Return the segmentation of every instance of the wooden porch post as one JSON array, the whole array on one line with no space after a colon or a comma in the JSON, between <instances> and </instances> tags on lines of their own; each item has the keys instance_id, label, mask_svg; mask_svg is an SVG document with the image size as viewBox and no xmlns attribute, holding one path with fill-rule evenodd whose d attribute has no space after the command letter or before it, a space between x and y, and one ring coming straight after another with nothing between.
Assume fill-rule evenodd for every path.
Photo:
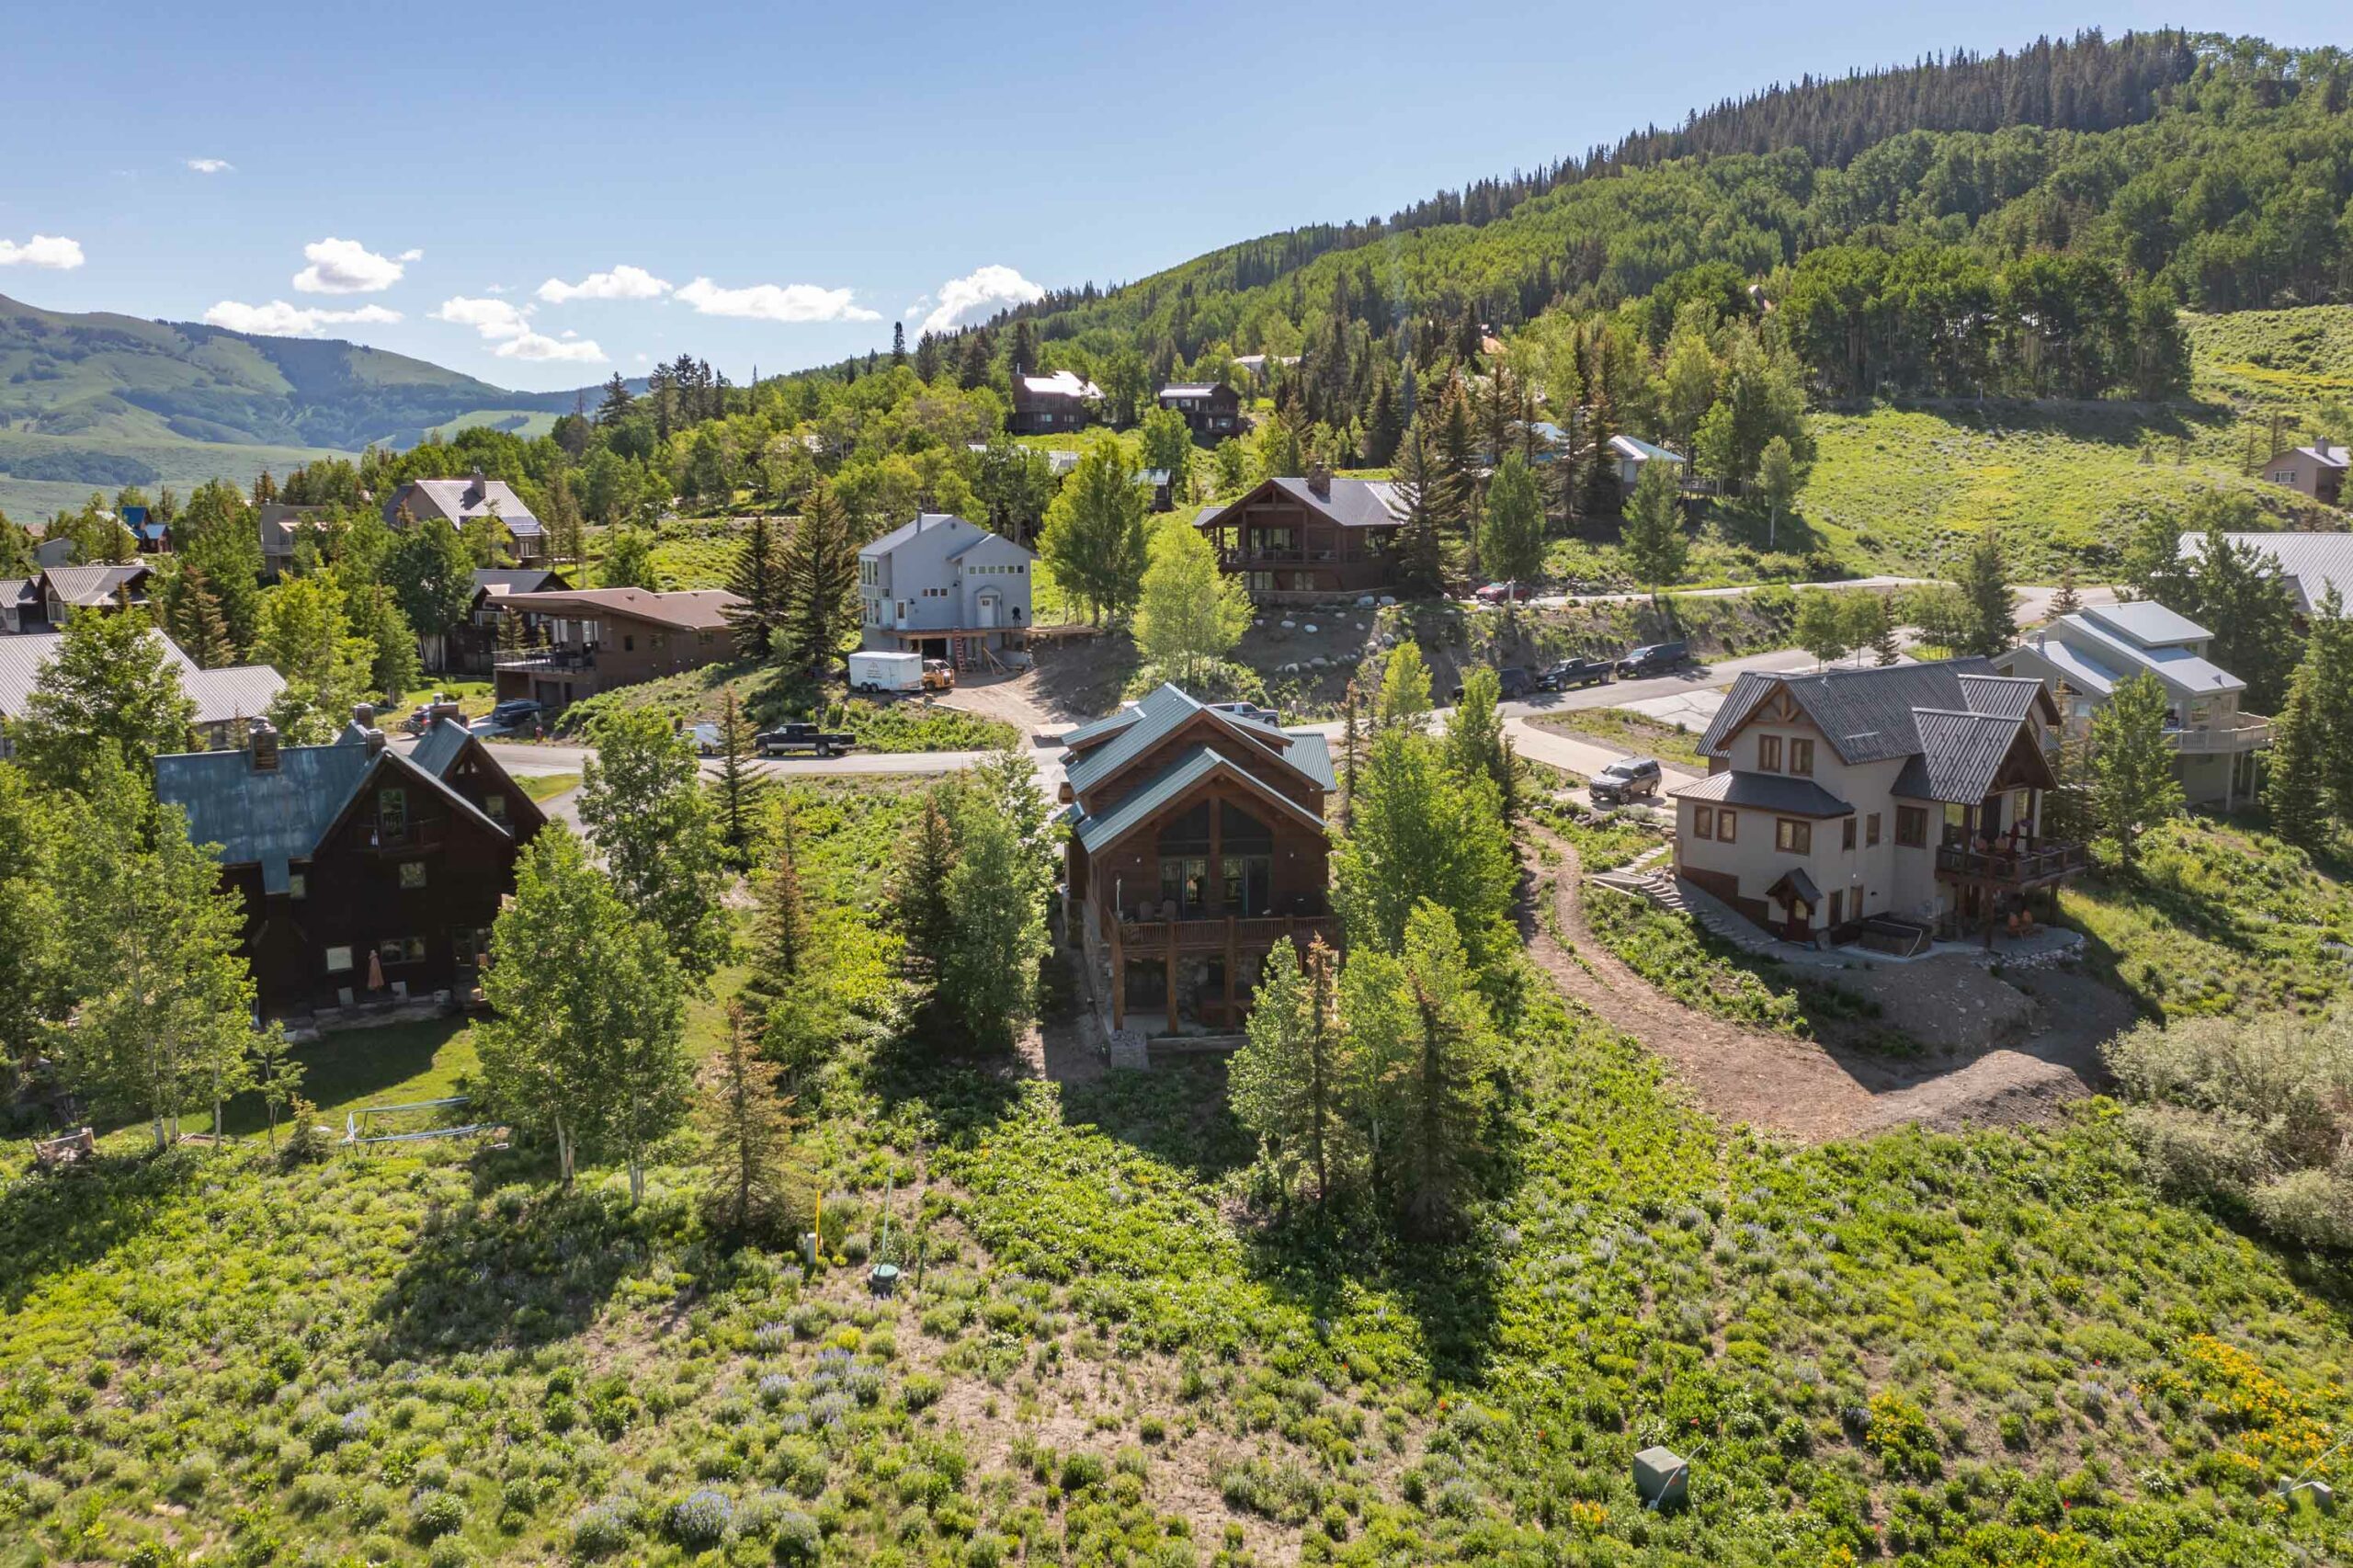
<instances>
[{"instance_id":1,"label":"wooden porch post","mask_svg":"<svg viewBox=\"0 0 2353 1568\"><path fill-rule=\"evenodd\" d=\"M1108 921L1112 1001L1112 1023L1115 1029L1123 1028L1125 1022L1125 982L1120 922L1116 909Z\"/></svg>"},{"instance_id":2,"label":"wooden porch post","mask_svg":"<svg viewBox=\"0 0 2353 1568\"><path fill-rule=\"evenodd\" d=\"M1234 914L1229 910L1226 918L1223 999L1225 1026L1230 1030L1235 1026L1236 971L1238 967L1237 922Z\"/></svg>"},{"instance_id":3,"label":"wooden porch post","mask_svg":"<svg viewBox=\"0 0 2353 1568\"><path fill-rule=\"evenodd\" d=\"M1176 980L1178 971L1177 942L1179 921L1172 919L1166 922L1165 962L1166 971L1165 1009L1167 1032L1172 1035L1178 1033L1179 1013Z\"/></svg>"}]
</instances>

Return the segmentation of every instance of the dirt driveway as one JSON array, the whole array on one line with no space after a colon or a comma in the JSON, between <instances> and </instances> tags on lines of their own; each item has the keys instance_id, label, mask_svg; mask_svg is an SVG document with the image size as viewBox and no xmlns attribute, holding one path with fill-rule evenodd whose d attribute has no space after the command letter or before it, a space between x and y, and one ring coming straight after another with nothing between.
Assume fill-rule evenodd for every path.
<instances>
[{"instance_id":1,"label":"dirt driveway","mask_svg":"<svg viewBox=\"0 0 2353 1568\"><path fill-rule=\"evenodd\" d=\"M1522 925L1530 955L1565 995L1631 1035L1662 1059L1703 1108L1722 1119L1815 1142L1876 1132L1912 1121L1939 1130L2043 1121L2063 1102L2088 1095L2103 1081L2097 1045L2133 1019L2129 1003L2086 978L2056 971L2036 974L2027 986L2040 1003L2044 1028L2018 1045L1959 1057L1901 1060L1753 1030L1686 1006L1658 991L1613 956L1596 937L1585 916L1581 869L1570 846L1546 835L1543 842L1562 857L1553 868L1529 862ZM1557 926L1566 944L1535 914L1548 879Z\"/></svg>"}]
</instances>

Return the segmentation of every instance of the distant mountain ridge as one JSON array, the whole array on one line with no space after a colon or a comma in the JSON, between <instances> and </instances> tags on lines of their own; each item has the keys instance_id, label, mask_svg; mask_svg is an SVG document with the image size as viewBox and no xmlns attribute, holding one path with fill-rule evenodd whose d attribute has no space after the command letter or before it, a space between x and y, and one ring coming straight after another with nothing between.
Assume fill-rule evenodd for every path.
<instances>
[{"instance_id":1,"label":"distant mountain ridge","mask_svg":"<svg viewBox=\"0 0 2353 1568\"><path fill-rule=\"evenodd\" d=\"M556 414L572 411L579 392L528 392L506 389L422 360L343 340L263 336L200 324L155 321L108 312L51 312L0 295L0 431L101 444L187 442L353 450L373 441L410 445L430 428L481 410Z\"/></svg>"}]
</instances>

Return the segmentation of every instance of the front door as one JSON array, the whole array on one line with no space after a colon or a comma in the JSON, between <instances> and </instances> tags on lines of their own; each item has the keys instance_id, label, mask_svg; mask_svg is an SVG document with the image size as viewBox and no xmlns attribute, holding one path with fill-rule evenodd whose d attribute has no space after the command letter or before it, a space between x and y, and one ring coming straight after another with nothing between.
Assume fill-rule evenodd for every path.
<instances>
[{"instance_id":1,"label":"front door","mask_svg":"<svg viewBox=\"0 0 2353 1568\"><path fill-rule=\"evenodd\" d=\"M997 624L999 603L997 597L993 594L983 594L978 600L978 626L983 629L994 629Z\"/></svg>"}]
</instances>

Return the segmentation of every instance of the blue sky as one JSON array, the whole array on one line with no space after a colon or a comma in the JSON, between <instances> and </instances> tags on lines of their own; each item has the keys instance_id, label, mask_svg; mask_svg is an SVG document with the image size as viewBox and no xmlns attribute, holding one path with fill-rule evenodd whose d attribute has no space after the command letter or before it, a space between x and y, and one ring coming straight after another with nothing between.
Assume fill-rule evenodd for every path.
<instances>
[{"instance_id":1,"label":"blue sky","mask_svg":"<svg viewBox=\"0 0 2353 1568\"><path fill-rule=\"evenodd\" d=\"M115 4L14 6L6 22L9 101L0 162L0 291L36 304L355 338L524 389L579 386L686 349L739 379L888 344L892 321L977 316L1026 288L1129 279L1232 240L1310 222L1381 214L1441 187L1536 164L1780 78L1905 60L1932 48L2018 46L2046 31L2185 24L2305 44L2349 41L2336 4L2262 0L2193 14L2129 3L2064 15L2027 4L1617 6L1199 1L1183 6L887 5L665 6L486 3L373 7Z\"/></svg>"}]
</instances>

